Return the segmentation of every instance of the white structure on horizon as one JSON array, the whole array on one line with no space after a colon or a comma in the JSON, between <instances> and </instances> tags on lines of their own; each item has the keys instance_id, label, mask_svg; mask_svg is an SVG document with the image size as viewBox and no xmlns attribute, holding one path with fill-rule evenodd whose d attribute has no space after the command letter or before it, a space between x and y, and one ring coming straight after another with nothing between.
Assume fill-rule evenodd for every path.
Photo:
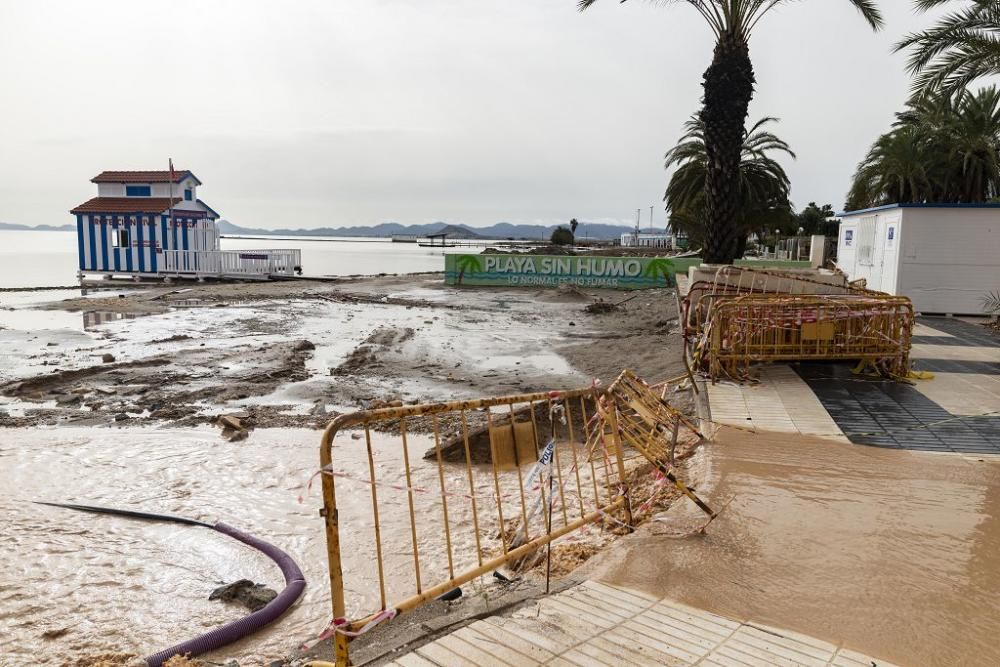
<instances>
[{"instance_id":1,"label":"white structure on horizon","mask_svg":"<svg viewBox=\"0 0 1000 667\"><path fill-rule=\"evenodd\" d=\"M655 232L651 231L627 232L622 234L620 244L624 247L636 247L657 248L672 249L676 247L676 236L668 231L666 232Z\"/></svg>"},{"instance_id":2,"label":"white structure on horizon","mask_svg":"<svg viewBox=\"0 0 1000 667\"><path fill-rule=\"evenodd\" d=\"M257 250L221 251L217 213L197 196L197 188L203 183L189 170L164 171L105 171L90 180L97 185L97 196L72 209L77 225L79 274L127 275L134 278L151 277L232 277L264 279L277 275L293 275L301 270L300 250Z\"/></svg>"},{"instance_id":3,"label":"white structure on horizon","mask_svg":"<svg viewBox=\"0 0 1000 667\"><path fill-rule=\"evenodd\" d=\"M989 292L1000 292L1000 204L893 204L874 208L842 213L838 239L838 266L852 280L865 279L869 289L909 297L918 312L967 315L984 313L983 300Z\"/></svg>"}]
</instances>

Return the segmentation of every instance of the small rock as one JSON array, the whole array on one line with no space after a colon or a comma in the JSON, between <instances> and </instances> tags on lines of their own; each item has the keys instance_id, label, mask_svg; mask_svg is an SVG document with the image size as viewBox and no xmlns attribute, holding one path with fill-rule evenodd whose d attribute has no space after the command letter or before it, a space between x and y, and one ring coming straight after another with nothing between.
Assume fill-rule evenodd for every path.
<instances>
[{"instance_id":1,"label":"small rock","mask_svg":"<svg viewBox=\"0 0 1000 667\"><path fill-rule=\"evenodd\" d=\"M49 342L48 341L47 346L56 346L59 344L56 342Z\"/></svg>"},{"instance_id":2,"label":"small rock","mask_svg":"<svg viewBox=\"0 0 1000 667\"><path fill-rule=\"evenodd\" d=\"M114 420L117 422L125 421L131 419L130 415L124 412L122 412L115 415Z\"/></svg>"},{"instance_id":3,"label":"small rock","mask_svg":"<svg viewBox=\"0 0 1000 667\"><path fill-rule=\"evenodd\" d=\"M222 425L224 428L236 430L243 430L243 426L239 418L232 415L222 415L217 418L217 423Z\"/></svg>"},{"instance_id":4,"label":"small rock","mask_svg":"<svg viewBox=\"0 0 1000 667\"><path fill-rule=\"evenodd\" d=\"M351 438L355 440L359 440L362 438L362 434L358 432L355 432L351 433Z\"/></svg>"},{"instance_id":5,"label":"small rock","mask_svg":"<svg viewBox=\"0 0 1000 667\"><path fill-rule=\"evenodd\" d=\"M308 351L315 350L315 345L311 341L307 340L299 340L292 349L295 351Z\"/></svg>"},{"instance_id":6,"label":"small rock","mask_svg":"<svg viewBox=\"0 0 1000 667\"><path fill-rule=\"evenodd\" d=\"M227 427L222 431L222 436L231 442L235 442L245 440L249 435L249 431L245 429L233 429Z\"/></svg>"},{"instance_id":7,"label":"small rock","mask_svg":"<svg viewBox=\"0 0 1000 667\"><path fill-rule=\"evenodd\" d=\"M571 321L569 322L569 326L575 326L575 322Z\"/></svg>"},{"instance_id":8,"label":"small rock","mask_svg":"<svg viewBox=\"0 0 1000 667\"><path fill-rule=\"evenodd\" d=\"M76 394L61 394L56 396L55 400L57 405L64 406L68 406L77 404L81 402L81 396Z\"/></svg>"},{"instance_id":9,"label":"small rock","mask_svg":"<svg viewBox=\"0 0 1000 667\"><path fill-rule=\"evenodd\" d=\"M112 363L116 361L115 357L112 354L108 353L104 353L102 356L102 362L105 363Z\"/></svg>"},{"instance_id":10,"label":"small rock","mask_svg":"<svg viewBox=\"0 0 1000 667\"><path fill-rule=\"evenodd\" d=\"M278 596L276 592L262 584L257 584L247 579L243 579L215 589L209 596L210 601L219 600L226 602L237 602L245 606L252 611L256 611L262 608Z\"/></svg>"}]
</instances>

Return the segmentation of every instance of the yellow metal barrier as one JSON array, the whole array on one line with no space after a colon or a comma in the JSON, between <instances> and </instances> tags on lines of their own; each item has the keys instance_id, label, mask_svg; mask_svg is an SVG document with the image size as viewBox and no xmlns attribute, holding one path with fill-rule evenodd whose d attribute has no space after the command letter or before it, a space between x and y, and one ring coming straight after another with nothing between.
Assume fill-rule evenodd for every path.
<instances>
[{"instance_id":1,"label":"yellow metal barrier","mask_svg":"<svg viewBox=\"0 0 1000 667\"><path fill-rule=\"evenodd\" d=\"M748 295L719 297L712 301L696 351L696 359L714 380L723 377L744 378L753 362L793 360L855 360L871 366L892 377L905 377L908 372L914 314L909 298L869 293L842 295Z\"/></svg>"},{"instance_id":2,"label":"yellow metal barrier","mask_svg":"<svg viewBox=\"0 0 1000 667\"><path fill-rule=\"evenodd\" d=\"M325 431L321 448L322 478L337 665L348 665L348 643L352 636L382 620L406 612L506 564L514 565L541 547L588 524L630 526L626 466L621 440L596 413L602 389L593 388L575 391L526 394L494 398L363 411L336 418ZM358 480L352 491L370 496L370 508L363 519L355 518L355 526L365 526L374 544L374 560L379 592L379 611L349 620L341 554L358 547L359 533L344 534L335 481L350 474L336 466L335 450L364 446L369 479ZM397 528L387 535L384 493L406 496L405 508L391 517ZM389 544L404 524L409 548ZM429 448L429 461L420 459L414 448L419 438ZM402 551L409 557L409 568L399 558L386 562ZM591 455L586 444L600 441L601 447ZM490 463L475 463L484 459L484 449L488 449Z\"/></svg>"},{"instance_id":3,"label":"yellow metal barrier","mask_svg":"<svg viewBox=\"0 0 1000 667\"><path fill-rule=\"evenodd\" d=\"M626 370L608 389L593 388L361 411L336 418L325 431L321 447L322 481L333 617L329 634L334 637L336 665L347 666L349 640L379 624L506 565L516 568L538 562L530 559L544 546L592 523L614 532L628 532L633 524L629 480L652 464L711 517L713 512L678 480L672 470L673 449L679 429L698 432L651 387ZM344 579L344 560L360 554L371 573L369 590L378 589L377 612L353 611L376 604L364 596L364 588L348 589ZM337 481L350 480L352 495L345 497ZM356 468L365 467L368 476L357 476ZM419 445L428 450L421 458L415 450ZM352 578L365 576L352 567Z\"/></svg>"}]
</instances>

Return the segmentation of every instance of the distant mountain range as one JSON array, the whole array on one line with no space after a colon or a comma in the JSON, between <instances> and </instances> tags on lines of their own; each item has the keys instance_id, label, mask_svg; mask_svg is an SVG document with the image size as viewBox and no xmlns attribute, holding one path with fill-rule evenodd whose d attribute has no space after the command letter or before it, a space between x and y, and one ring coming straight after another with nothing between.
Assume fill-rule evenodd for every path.
<instances>
[{"instance_id":1,"label":"distant mountain range","mask_svg":"<svg viewBox=\"0 0 1000 667\"><path fill-rule=\"evenodd\" d=\"M241 227L224 220L219 220L220 233L226 235L269 236L327 236L350 237L389 237L395 235L414 235L422 238L430 234L446 234L451 239L512 239L547 240L558 225L549 226L499 223L486 227L471 228L464 225L454 225L441 222L426 224L405 225L397 223L382 223L374 226L326 227L311 229L282 229L272 230ZM632 231L632 227L593 223L581 223L577 231L578 237L605 240L618 239L624 233ZM32 226L0 222L0 231L73 231L77 228L73 224Z\"/></svg>"},{"instance_id":2,"label":"distant mountain range","mask_svg":"<svg viewBox=\"0 0 1000 667\"><path fill-rule=\"evenodd\" d=\"M240 227L225 220L219 220L220 233L229 235L321 236L360 237L389 237L395 235L413 235L424 237L430 234L446 233L450 239L512 239L547 240L559 225L549 226L499 223L486 227L471 228L464 225L450 225L442 222L426 224L405 225L397 223L383 223L372 226L358 226L331 228L327 227L312 229L286 229L270 230ZM606 240L617 239L634 228L623 226L592 223L581 223L577 230L578 236Z\"/></svg>"},{"instance_id":3,"label":"distant mountain range","mask_svg":"<svg viewBox=\"0 0 1000 667\"><path fill-rule=\"evenodd\" d=\"M68 224L56 226L50 225L39 225L34 227L25 225L0 222L0 231L72 231L76 229L76 225Z\"/></svg>"}]
</instances>

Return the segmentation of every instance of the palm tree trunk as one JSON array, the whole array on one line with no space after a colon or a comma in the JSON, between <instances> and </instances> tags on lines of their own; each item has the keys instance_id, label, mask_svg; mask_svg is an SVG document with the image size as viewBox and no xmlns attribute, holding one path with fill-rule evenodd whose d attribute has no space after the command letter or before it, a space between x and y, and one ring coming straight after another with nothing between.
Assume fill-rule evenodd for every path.
<instances>
[{"instance_id":1,"label":"palm tree trunk","mask_svg":"<svg viewBox=\"0 0 1000 667\"><path fill-rule=\"evenodd\" d=\"M704 103L701 115L705 128L705 143L708 160L706 172L705 240L703 258L706 263L729 264L738 257L739 248L740 160L749 103L753 95L755 79L747 41L743 35L728 33L721 36L714 50L713 62L704 74Z\"/></svg>"}]
</instances>

